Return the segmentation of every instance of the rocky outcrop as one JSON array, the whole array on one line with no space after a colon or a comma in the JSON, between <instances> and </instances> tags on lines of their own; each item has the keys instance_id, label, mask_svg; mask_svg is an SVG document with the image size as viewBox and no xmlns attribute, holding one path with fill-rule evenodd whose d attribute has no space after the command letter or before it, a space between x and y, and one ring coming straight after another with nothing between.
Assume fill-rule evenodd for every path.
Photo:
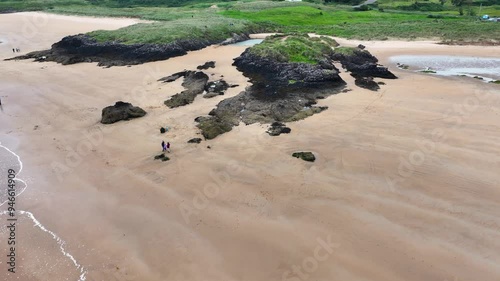
<instances>
[{"instance_id":1,"label":"rocky outcrop","mask_svg":"<svg viewBox=\"0 0 500 281\"><path fill-rule=\"evenodd\" d=\"M101 124L111 124L123 120L127 120L144 116L147 113L139 107L136 107L131 104L126 102L119 101L115 103L115 105L107 107L102 110L102 115Z\"/></svg>"},{"instance_id":2,"label":"rocky outcrop","mask_svg":"<svg viewBox=\"0 0 500 281\"><path fill-rule=\"evenodd\" d=\"M212 139L218 135L229 131L240 123L250 124L258 122L264 123L296 121L320 112L327 108L315 106L316 100L340 92L345 86L345 82L338 76L339 71L335 67L332 62L326 59L320 64L278 62L274 60L254 55L247 49L242 55L235 60L234 64L245 76L249 78L252 85L236 96L223 100L206 117L197 118L198 126L202 131L203 136L207 139Z\"/></svg>"},{"instance_id":3,"label":"rocky outcrop","mask_svg":"<svg viewBox=\"0 0 500 281\"><path fill-rule=\"evenodd\" d=\"M194 39L190 40L178 40L174 42L166 44L124 44L117 42L98 42L96 39L84 34L80 34L65 37L60 41L52 45L51 49L42 51L37 51L13 58L11 59L35 59L35 61L52 61L66 65L84 62L97 62L99 66L105 66L109 67L113 66L134 65L155 61L164 60L173 57L185 55L189 51L198 50L214 44L221 43L221 40ZM233 34L232 40L244 40L249 35L243 34Z\"/></svg>"},{"instance_id":4,"label":"rocky outcrop","mask_svg":"<svg viewBox=\"0 0 500 281\"><path fill-rule=\"evenodd\" d=\"M280 122L273 122L268 129L267 132L270 136L277 136L283 133L288 134L291 132L291 129L287 127L286 126L286 125Z\"/></svg>"},{"instance_id":5,"label":"rocky outcrop","mask_svg":"<svg viewBox=\"0 0 500 281\"><path fill-rule=\"evenodd\" d=\"M373 77L376 77L388 79L398 79L393 73L388 70L388 68L378 64L378 59L365 50L363 45L361 45L349 52L343 53L336 52L332 55L332 59L341 63L343 68L350 72L353 77L355 77L355 84L360 87L376 91L380 88L377 83L373 81Z\"/></svg>"},{"instance_id":6,"label":"rocky outcrop","mask_svg":"<svg viewBox=\"0 0 500 281\"><path fill-rule=\"evenodd\" d=\"M165 101L164 104L171 108L182 106L192 103L197 95L201 94L205 91L205 87L209 78L205 73L197 71L187 71L184 75L184 80L182 86L186 89L180 93L173 95L170 99Z\"/></svg>"},{"instance_id":7,"label":"rocky outcrop","mask_svg":"<svg viewBox=\"0 0 500 281\"><path fill-rule=\"evenodd\" d=\"M314 162L316 158L312 152L296 152L291 155L294 157L299 158L305 161L312 162Z\"/></svg>"}]
</instances>

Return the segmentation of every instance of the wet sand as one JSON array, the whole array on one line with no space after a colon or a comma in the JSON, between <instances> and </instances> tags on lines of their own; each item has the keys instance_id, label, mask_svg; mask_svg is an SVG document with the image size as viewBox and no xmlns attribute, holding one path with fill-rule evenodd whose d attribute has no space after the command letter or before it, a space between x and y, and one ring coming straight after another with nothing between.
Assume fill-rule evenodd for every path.
<instances>
[{"instance_id":1,"label":"wet sand","mask_svg":"<svg viewBox=\"0 0 500 281\"><path fill-rule=\"evenodd\" d=\"M242 91L248 80L230 64L246 47L240 46L211 47L169 60L128 67L99 68L94 64L61 65L26 61L3 61L0 65L3 109L0 120L0 142L13 150L23 161L22 177L29 186L17 199L19 209L30 212L43 227L32 227L35 221L28 213L20 213L18 274L7 276L5 260L0 260L0 275L8 280L80 280L126 280L356 280L413 281L498 280L500 276L500 179L499 144L500 87L471 79L436 77L398 69L389 62L390 56L398 54L449 54L500 57L500 49L487 47L440 46L430 42L361 42L401 79L385 81L378 93L357 88L349 75L341 73L352 90L320 101L328 110L299 122L289 123L291 134L271 137L265 133L266 125L238 126L228 133L198 145L185 143L191 138L200 136L193 118L208 113L219 101ZM210 99L196 98L193 104L171 110L164 106L163 101L182 90L181 80L164 85L155 80L184 69L193 69L209 60L216 60L216 68L205 71L217 80L222 74L228 83L240 85L224 95ZM53 27L21 49L32 50L50 46L63 36L96 29L117 28L115 20L94 22L91 26L81 19L55 18ZM148 111L144 118L107 125L99 124L101 109L119 100L128 101ZM169 162L154 161L163 139L173 144ZM291 157L291 152L314 151L318 160L308 163ZM0 15L1 23L19 22L26 14ZM0 256L4 257L6 232L0 230ZM8 45L0 44L1 58L10 57ZM19 32L19 25L7 24L7 32ZM159 133L160 125L172 128L164 136ZM63 254L64 249L74 260Z\"/></svg>"}]
</instances>

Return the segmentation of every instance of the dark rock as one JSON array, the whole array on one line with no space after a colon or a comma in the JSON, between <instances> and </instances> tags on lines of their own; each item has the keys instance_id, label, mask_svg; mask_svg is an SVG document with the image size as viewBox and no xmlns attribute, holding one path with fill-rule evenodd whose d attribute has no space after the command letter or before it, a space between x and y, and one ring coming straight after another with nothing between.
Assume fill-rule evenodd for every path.
<instances>
[{"instance_id":1,"label":"dark rock","mask_svg":"<svg viewBox=\"0 0 500 281\"><path fill-rule=\"evenodd\" d=\"M208 149L211 149L211 146L207 146Z\"/></svg>"},{"instance_id":2,"label":"dark rock","mask_svg":"<svg viewBox=\"0 0 500 281\"><path fill-rule=\"evenodd\" d=\"M291 155L294 157L299 158L305 161L314 162L316 158L312 152L296 152Z\"/></svg>"},{"instance_id":3,"label":"dark rock","mask_svg":"<svg viewBox=\"0 0 500 281\"><path fill-rule=\"evenodd\" d=\"M381 88L380 87L373 79L372 77L369 77L355 76L355 85L356 85L362 88L368 89L374 91L376 91Z\"/></svg>"},{"instance_id":4,"label":"dark rock","mask_svg":"<svg viewBox=\"0 0 500 281\"><path fill-rule=\"evenodd\" d=\"M390 79L396 79L397 77L391 72L387 68L377 64L378 59L372 55L367 51L358 48L354 50L352 54L349 55L340 53L335 53L332 55L332 59L341 63L343 68L358 76L369 77L376 77Z\"/></svg>"},{"instance_id":5,"label":"dark rock","mask_svg":"<svg viewBox=\"0 0 500 281\"><path fill-rule=\"evenodd\" d=\"M186 105L192 103L196 96L204 92L205 86L209 78L205 73L201 72L188 71L185 76L182 86L187 89L179 93L174 95L168 100L164 102L168 107L173 108Z\"/></svg>"},{"instance_id":6,"label":"dark rock","mask_svg":"<svg viewBox=\"0 0 500 281\"><path fill-rule=\"evenodd\" d=\"M165 157L166 157L164 153L154 156L155 161L156 160L161 159Z\"/></svg>"},{"instance_id":7,"label":"dark rock","mask_svg":"<svg viewBox=\"0 0 500 281\"><path fill-rule=\"evenodd\" d=\"M197 66L198 71L199 70L205 70L211 68L215 68L215 61L207 61L209 62L205 62L203 65Z\"/></svg>"},{"instance_id":8,"label":"dark rock","mask_svg":"<svg viewBox=\"0 0 500 281\"><path fill-rule=\"evenodd\" d=\"M237 84L233 84L229 85L229 88L234 88L240 86Z\"/></svg>"},{"instance_id":9,"label":"dark rock","mask_svg":"<svg viewBox=\"0 0 500 281\"><path fill-rule=\"evenodd\" d=\"M166 129L162 127L160 129L160 133L162 134L166 133Z\"/></svg>"},{"instance_id":10,"label":"dark rock","mask_svg":"<svg viewBox=\"0 0 500 281\"><path fill-rule=\"evenodd\" d=\"M53 61L65 65L86 62L98 62L98 66L114 66L135 65L154 61L165 60L172 57L185 55L189 51L199 50L213 44L221 43L221 40L197 39L178 40L174 42L166 44L124 44L117 42L98 42L96 39L84 34L66 36L60 41L52 45L51 49L42 51L37 51L29 53L25 55L16 57L10 59L34 59L37 61ZM233 34L232 40L235 42L246 40L249 36L245 34Z\"/></svg>"},{"instance_id":11,"label":"dark rock","mask_svg":"<svg viewBox=\"0 0 500 281\"><path fill-rule=\"evenodd\" d=\"M193 138L189 140L188 143L195 143L199 144L202 140L201 138Z\"/></svg>"},{"instance_id":12,"label":"dark rock","mask_svg":"<svg viewBox=\"0 0 500 281\"><path fill-rule=\"evenodd\" d=\"M188 73L190 71L182 71L173 74L169 76L164 77L157 80L159 81L167 83L172 82L176 80L181 77L185 77Z\"/></svg>"},{"instance_id":13,"label":"dark rock","mask_svg":"<svg viewBox=\"0 0 500 281\"><path fill-rule=\"evenodd\" d=\"M397 79L397 77L385 67L375 64L371 63L361 64L363 65L358 65L350 63L346 63L346 69L352 73L358 75L356 76L371 77L376 77L388 79Z\"/></svg>"},{"instance_id":14,"label":"dark rock","mask_svg":"<svg viewBox=\"0 0 500 281\"><path fill-rule=\"evenodd\" d=\"M360 44L357 46L357 47L362 50L364 50L366 47L364 45Z\"/></svg>"},{"instance_id":15,"label":"dark rock","mask_svg":"<svg viewBox=\"0 0 500 281\"><path fill-rule=\"evenodd\" d=\"M202 97L206 98L210 98L219 95L223 95L225 91L229 88L229 84L225 81L221 79L221 80L214 81L210 82L205 85L205 90L207 93Z\"/></svg>"},{"instance_id":16,"label":"dark rock","mask_svg":"<svg viewBox=\"0 0 500 281\"><path fill-rule=\"evenodd\" d=\"M116 105L106 107L102 111L102 116L101 123L106 124L111 124L117 122L121 120L127 120L144 116L146 113L142 108L136 107L129 103L119 101L114 104Z\"/></svg>"},{"instance_id":17,"label":"dark rock","mask_svg":"<svg viewBox=\"0 0 500 281\"><path fill-rule=\"evenodd\" d=\"M291 132L291 129L285 126L286 125L280 122L273 122L269 128L268 129L267 133L271 136L277 136L283 133L285 133L287 134Z\"/></svg>"},{"instance_id":18,"label":"dark rock","mask_svg":"<svg viewBox=\"0 0 500 281\"><path fill-rule=\"evenodd\" d=\"M382 81L377 82L378 85L386 85L386 83Z\"/></svg>"}]
</instances>

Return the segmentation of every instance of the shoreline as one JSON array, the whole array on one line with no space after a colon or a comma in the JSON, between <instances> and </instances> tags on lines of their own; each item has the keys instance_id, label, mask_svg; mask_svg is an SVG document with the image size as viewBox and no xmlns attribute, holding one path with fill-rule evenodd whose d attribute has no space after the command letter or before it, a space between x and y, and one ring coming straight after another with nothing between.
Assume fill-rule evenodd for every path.
<instances>
[{"instance_id":1,"label":"shoreline","mask_svg":"<svg viewBox=\"0 0 500 281\"><path fill-rule=\"evenodd\" d=\"M500 274L495 262L500 258L498 167L495 156L500 152L498 118L498 86L417 74L395 68L388 59L395 53L427 54L449 52L466 54L488 53L479 47L437 47L430 43L349 41L353 44L361 43L400 79L388 81L377 93L355 87L353 78L343 70L340 74L352 91L331 96L317 103L330 109L300 121L287 123L292 133L272 138L265 133L265 124L241 125L211 141L203 141L198 145L186 142L199 134L194 118L210 111L220 100L237 95L248 85L247 79L232 65L233 59L245 50L246 46L210 46L183 56L129 67L99 68L92 62L64 66L52 62L10 61L1 63L2 81L12 85L0 90L4 109L0 121L1 139L6 131L20 141L17 151L24 161L23 178L30 178L30 188L19 197L23 209L32 212L43 225L64 240L66 249L87 271L86 277L93 280L126 279L159 281L167 279L204 280L281 280L284 273L314 253L318 237L339 245L310 275L310 279L413 281L441 281L459 276L465 280L495 280ZM60 251L54 239L25 222L25 251L21 252L24 268L40 268L35 272L22 272L39 280L51 275L78 281L80 274ZM169 109L162 104L164 100L182 91L181 80L162 85L157 79L184 69L191 69L210 60L216 61L216 67L204 71L214 81L223 75L226 82L240 86L229 89L225 95L208 99L198 97L187 107ZM99 124L101 109L122 99L148 111L146 117L110 125ZM37 47L57 38L70 29L91 29L83 24L69 24L61 18L50 36L40 33L24 49ZM163 139L172 142L171 160L164 163L153 160ZM318 159L313 164L291 157L291 152L314 151ZM401 163L410 163L412 173L398 173ZM63 163L69 170L53 170L52 163ZM442 129L442 138L433 140L433 129ZM415 163L411 157L424 154L424 161ZM158 132L162 125L172 128L165 135ZM72 152L84 151L78 164ZM53 266L43 266L48 255L53 259ZM463 107L472 98L478 104L474 107ZM488 55L500 57L500 50L489 50ZM458 105L465 113L453 112ZM182 209L194 211L187 216Z\"/></svg>"}]
</instances>

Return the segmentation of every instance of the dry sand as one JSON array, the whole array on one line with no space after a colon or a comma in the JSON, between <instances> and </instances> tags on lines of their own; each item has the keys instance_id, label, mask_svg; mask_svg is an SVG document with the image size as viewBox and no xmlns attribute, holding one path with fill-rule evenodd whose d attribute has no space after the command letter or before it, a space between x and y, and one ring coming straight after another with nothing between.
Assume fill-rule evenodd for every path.
<instances>
[{"instance_id":1,"label":"dry sand","mask_svg":"<svg viewBox=\"0 0 500 281\"><path fill-rule=\"evenodd\" d=\"M87 280L310 280L451 281L474 280L492 281L500 279L500 162L500 87L471 79L443 78L391 68L401 79L388 81L378 93L357 88L348 74L341 74L352 90L320 101L328 110L302 121L290 123L292 134L272 138L265 133L265 125L238 126L228 133L198 145L185 143L191 138L199 136L193 118L207 113L222 99L236 94L247 85L246 79L230 64L246 47L225 46L208 48L165 61L129 67L100 68L93 64L62 65L24 61L0 62L0 94L3 104L0 121L0 141L21 156L24 166L21 176L28 182L28 189L16 199L20 209L31 212L48 232L34 225L28 214L19 214L21 226L18 230L18 273L7 275L5 261L6 233L0 230L0 280L78 280L83 272ZM197 98L193 104L175 109L167 109L161 102L182 89L179 81L162 85L157 79L183 69L192 69L208 60L216 60L216 68L205 71L240 85L223 96L210 99ZM453 54L500 57L500 48L438 46L430 42L362 42L386 65L391 54ZM50 30L35 35L23 49L46 47L68 34L129 24L115 20L86 21L67 17L54 17ZM106 126L99 123L101 109L119 100L128 101L147 110L147 117ZM32 14L0 15L1 33L20 32L21 25L13 24ZM161 139L172 142L171 162L154 161L153 156L159 153ZM290 157L292 151L314 151L317 161L309 163ZM0 44L1 58L10 56L8 48ZM327 253L320 240L331 241L332 247ZM61 247L73 256L80 269L61 251ZM164 135L159 135L159 128L166 125L172 129Z\"/></svg>"}]
</instances>

